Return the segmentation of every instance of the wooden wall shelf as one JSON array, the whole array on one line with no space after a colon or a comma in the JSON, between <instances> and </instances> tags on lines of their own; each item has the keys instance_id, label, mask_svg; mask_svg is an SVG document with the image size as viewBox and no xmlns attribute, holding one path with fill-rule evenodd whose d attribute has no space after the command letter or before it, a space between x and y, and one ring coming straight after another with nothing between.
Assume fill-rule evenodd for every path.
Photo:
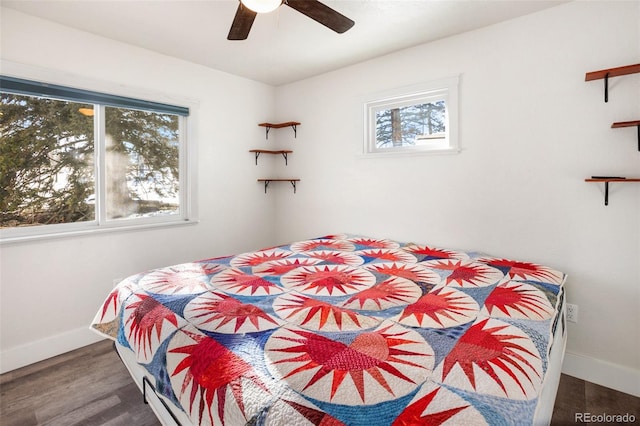
<instances>
[{"instance_id":1,"label":"wooden wall shelf","mask_svg":"<svg viewBox=\"0 0 640 426\"><path fill-rule=\"evenodd\" d=\"M640 73L640 63L631 65L619 67L600 70L599 71L587 72L585 75L585 81L590 81L600 79L604 79L604 101L608 103L608 78L621 76L636 73Z\"/></svg>"},{"instance_id":2,"label":"wooden wall shelf","mask_svg":"<svg viewBox=\"0 0 640 426\"><path fill-rule=\"evenodd\" d=\"M275 129L287 127L292 127L292 128L294 132L294 137L297 137L297 126L301 124L300 122L290 121L291 122L275 123L269 123L267 122L263 123L259 123L258 126L265 127L266 129L266 139L268 139L268 136L270 129L275 128Z\"/></svg>"},{"instance_id":3,"label":"wooden wall shelf","mask_svg":"<svg viewBox=\"0 0 640 426\"><path fill-rule=\"evenodd\" d=\"M585 76L585 81L604 79L604 100L608 103L608 81L609 77L616 77L636 73L640 73L640 63L631 65L607 69L591 72L587 72ZM629 183L632 182L640 183L640 178L630 178L619 176L593 176L584 180L587 182L603 182L605 186L604 203L607 207L609 199L609 184L613 182ZM611 128L631 127L636 126L638 129L638 149L640 152L640 120L632 120L634 121L614 122L611 126Z\"/></svg>"},{"instance_id":4,"label":"wooden wall shelf","mask_svg":"<svg viewBox=\"0 0 640 426\"><path fill-rule=\"evenodd\" d=\"M633 120L635 121L618 122L614 122L611 126L611 128L616 128L633 127L637 127L638 139L638 151L640 151L640 120Z\"/></svg>"},{"instance_id":5,"label":"wooden wall shelf","mask_svg":"<svg viewBox=\"0 0 640 426\"><path fill-rule=\"evenodd\" d=\"M278 129L280 128L291 127L294 131L294 137L297 137L297 126L301 124L300 122L292 121L280 123L271 123L267 122L258 124L258 126L266 128L266 136L267 140L270 129L274 128ZM292 153L292 150L275 150L253 149L248 151L255 154L255 163L258 164L258 157L262 154L267 154L276 155L281 154L285 160L285 165L288 165L288 154ZM264 190L266 195L267 189L271 182L290 182L293 188L294 195L296 193L297 183L301 180L298 178L261 178L256 181L264 183Z\"/></svg>"},{"instance_id":6,"label":"wooden wall shelf","mask_svg":"<svg viewBox=\"0 0 640 426\"><path fill-rule=\"evenodd\" d=\"M611 125L612 128L631 127L636 126L640 126L640 120L634 120L636 121L616 122Z\"/></svg>"},{"instance_id":7,"label":"wooden wall shelf","mask_svg":"<svg viewBox=\"0 0 640 426\"><path fill-rule=\"evenodd\" d=\"M285 160L285 165L288 165L288 154L292 153L294 151L290 150L267 150L257 149L253 149L248 152L256 153L255 154L255 160L256 166L258 163L258 158L260 154L270 154L275 155L279 154L283 155L283 156Z\"/></svg>"},{"instance_id":8,"label":"wooden wall shelf","mask_svg":"<svg viewBox=\"0 0 640 426\"><path fill-rule=\"evenodd\" d=\"M265 193L267 193L267 188L270 182L290 182L293 188L294 193L296 193L296 184L301 180L297 178L263 178L261 179L257 179L258 182L263 182L264 184Z\"/></svg>"},{"instance_id":9,"label":"wooden wall shelf","mask_svg":"<svg viewBox=\"0 0 640 426\"><path fill-rule=\"evenodd\" d=\"M601 182L605 183L605 188L604 203L606 207L608 205L609 183L614 182L625 182L629 183L634 182L640 182L640 178L628 178L624 177L604 176L593 176L590 178L585 179L585 182Z\"/></svg>"},{"instance_id":10,"label":"wooden wall shelf","mask_svg":"<svg viewBox=\"0 0 640 426\"><path fill-rule=\"evenodd\" d=\"M640 73L640 64L633 64L635 65L621 66L623 67L610 68L597 71L589 72L585 73L585 81L590 81L605 78L609 73L609 77L614 77L636 73Z\"/></svg>"}]
</instances>

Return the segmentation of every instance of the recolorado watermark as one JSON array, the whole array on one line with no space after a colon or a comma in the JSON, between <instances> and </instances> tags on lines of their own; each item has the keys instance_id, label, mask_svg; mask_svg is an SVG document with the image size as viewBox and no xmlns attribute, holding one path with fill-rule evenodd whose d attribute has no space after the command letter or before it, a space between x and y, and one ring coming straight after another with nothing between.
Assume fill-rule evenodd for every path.
<instances>
[{"instance_id":1,"label":"recolorado watermark","mask_svg":"<svg viewBox=\"0 0 640 426\"><path fill-rule=\"evenodd\" d=\"M633 413L615 414L610 414L604 413L598 414L583 412L585 413L579 413L575 413L574 421L577 423L633 423L636 421L636 417Z\"/></svg>"}]
</instances>

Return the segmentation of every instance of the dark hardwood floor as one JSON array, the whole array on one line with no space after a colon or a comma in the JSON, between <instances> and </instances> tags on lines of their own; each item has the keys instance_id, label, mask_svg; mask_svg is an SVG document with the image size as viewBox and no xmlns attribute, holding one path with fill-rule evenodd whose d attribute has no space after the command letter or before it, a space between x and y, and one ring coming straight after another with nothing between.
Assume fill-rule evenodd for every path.
<instances>
[{"instance_id":1,"label":"dark hardwood floor","mask_svg":"<svg viewBox=\"0 0 640 426\"><path fill-rule=\"evenodd\" d=\"M143 403L141 394L113 349L111 342L106 340L5 374L0 376L0 425L6 426L55 425L65 426L78 425L133 426L160 425L149 407ZM551 425L581 424L575 413L589 413L593 416L602 415L623 415L627 413L635 417L635 424L640 424L640 398L619 392L562 374Z\"/></svg>"},{"instance_id":2,"label":"dark hardwood floor","mask_svg":"<svg viewBox=\"0 0 640 426\"><path fill-rule=\"evenodd\" d=\"M640 425L640 398L563 374L559 386L553 413L552 425L590 424L633 424ZM628 414L627 419L633 416L634 421L624 421L616 422L614 417L603 418L604 422L593 421L593 418L597 419L605 415L623 415ZM593 416L590 422L586 421L588 415Z\"/></svg>"},{"instance_id":3,"label":"dark hardwood floor","mask_svg":"<svg viewBox=\"0 0 640 426\"><path fill-rule=\"evenodd\" d=\"M114 350L111 341L107 340L13 371L0 375L0 425L9 426L54 425L67 426L75 425L143 426L160 424L149 406L143 403L141 394Z\"/></svg>"}]
</instances>

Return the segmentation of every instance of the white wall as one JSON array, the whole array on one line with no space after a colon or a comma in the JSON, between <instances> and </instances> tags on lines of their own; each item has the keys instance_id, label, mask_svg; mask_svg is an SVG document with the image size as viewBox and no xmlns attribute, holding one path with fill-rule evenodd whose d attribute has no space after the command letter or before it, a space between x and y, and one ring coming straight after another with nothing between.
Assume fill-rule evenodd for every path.
<instances>
[{"instance_id":1,"label":"white wall","mask_svg":"<svg viewBox=\"0 0 640 426\"><path fill-rule=\"evenodd\" d=\"M112 281L146 269L268 246L273 240L274 197L265 196L256 180L259 172L249 151L256 140L264 140L264 132L255 124L272 119L269 115L274 109L274 88L268 86L95 36L3 8L1 22L3 73L22 70L27 78L43 73L71 86L75 80L94 81L98 87L134 88L138 91L191 101L198 106L192 111L196 123L192 140L197 146L199 224L152 230L113 233L0 246L0 371L5 371L94 342L98 337L87 328L96 311L112 287Z\"/></svg>"},{"instance_id":2,"label":"white wall","mask_svg":"<svg viewBox=\"0 0 640 426\"><path fill-rule=\"evenodd\" d=\"M640 184L612 184L609 207L603 205L603 185L583 182L590 175L617 175L640 176L640 155L635 128L611 129L611 122L640 119L640 74L610 80L610 103L603 103L603 82L584 82L585 72L637 63L640 56L640 2L600 2L574 2L483 29L423 45L300 82L277 88L277 111L280 120L296 119L302 122L288 171L302 179L296 196L283 188L278 193L277 236L284 241L338 232L346 232L429 243L446 247L480 250L490 254L543 263L569 273L567 302L579 305L579 323L569 325L568 353L565 372L640 396ZM362 145L361 101L367 94L442 78L460 74L460 154L367 160L358 155Z\"/></svg>"}]
</instances>

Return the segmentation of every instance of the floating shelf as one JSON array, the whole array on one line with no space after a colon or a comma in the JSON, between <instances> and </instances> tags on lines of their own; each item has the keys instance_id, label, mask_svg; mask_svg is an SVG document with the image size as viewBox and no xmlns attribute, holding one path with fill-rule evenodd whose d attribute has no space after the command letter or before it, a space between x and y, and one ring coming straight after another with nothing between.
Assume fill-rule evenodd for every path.
<instances>
[{"instance_id":1,"label":"floating shelf","mask_svg":"<svg viewBox=\"0 0 640 426\"><path fill-rule=\"evenodd\" d=\"M283 155L283 156L285 160L285 165L288 165L288 154L292 153L294 151L290 150L267 150L257 149L253 149L248 152L256 153L255 154L255 160L256 166L258 163L258 158L260 154L271 154L275 155L279 154Z\"/></svg>"},{"instance_id":2,"label":"floating shelf","mask_svg":"<svg viewBox=\"0 0 640 426\"><path fill-rule=\"evenodd\" d=\"M615 128L632 127L636 126L637 127L638 137L638 151L640 151L640 120L633 120L635 121L617 122L613 123L610 128Z\"/></svg>"},{"instance_id":3,"label":"floating shelf","mask_svg":"<svg viewBox=\"0 0 640 426\"><path fill-rule=\"evenodd\" d=\"M270 129L274 128L279 129L277 128L291 127L293 127L292 128L294 132L294 137L297 137L297 126L301 124L302 123L298 122L290 121L291 122L277 123L269 123L267 122L263 123L259 123L258 126L265 127L266 129L266 139L268 139L268 136Z\"/></svg>"},{"instance_id":4,"label":"floating shelf","mask_svg":"<svg viewBox=\"0 0 640 426\"><path fill-rule=\"evenodd\" d=\"M616 122L611 125L612 128L631 127L636 126L640 126L640 120L634 120L636 121Z\"/></svg>"},{"instance_id":5,"label":"floating shelf","mask_svg":"<svg viewBox=\"0 0 640 426\"><path fill-rule=\"evenodd\" d=\"M624 177L604 176L593 176L590 178L585 179L585 182L605 182L605 188L604 203L606 207L608 205L609 183L612 182L629 182L627 183L636 182L640 182L640 178L628 178Z\"/></svg>"},{"instance_id":6,"label":"floating shelf","mask_svg":"<svg viewBox=\"0 0 640 426\"><path fill-rule=\"evenodd\" d=\"M267 193L267 188L270 182L290 182L293 187L293 190L295 194L296 192L296 185L300 180L301 179L293 178L266 178L262 179L257 179L258 182L263 182L264 184L265 193Z\"/></svg>"},{"instance_id":7,"label":"floating shelf","mask_svg":"<svg viewBox=\"0 0 640 426\"><path fill-rule=\"evenodd\" d=\"M608 80L610 77L614 77L636 73L640 73L640 64L634 64L632 65L619 67L600 70L586 73L585 77L585 81L589 81L601 79L604 79L604 101L608 103Z\"/></svg>"}]
</instances>

